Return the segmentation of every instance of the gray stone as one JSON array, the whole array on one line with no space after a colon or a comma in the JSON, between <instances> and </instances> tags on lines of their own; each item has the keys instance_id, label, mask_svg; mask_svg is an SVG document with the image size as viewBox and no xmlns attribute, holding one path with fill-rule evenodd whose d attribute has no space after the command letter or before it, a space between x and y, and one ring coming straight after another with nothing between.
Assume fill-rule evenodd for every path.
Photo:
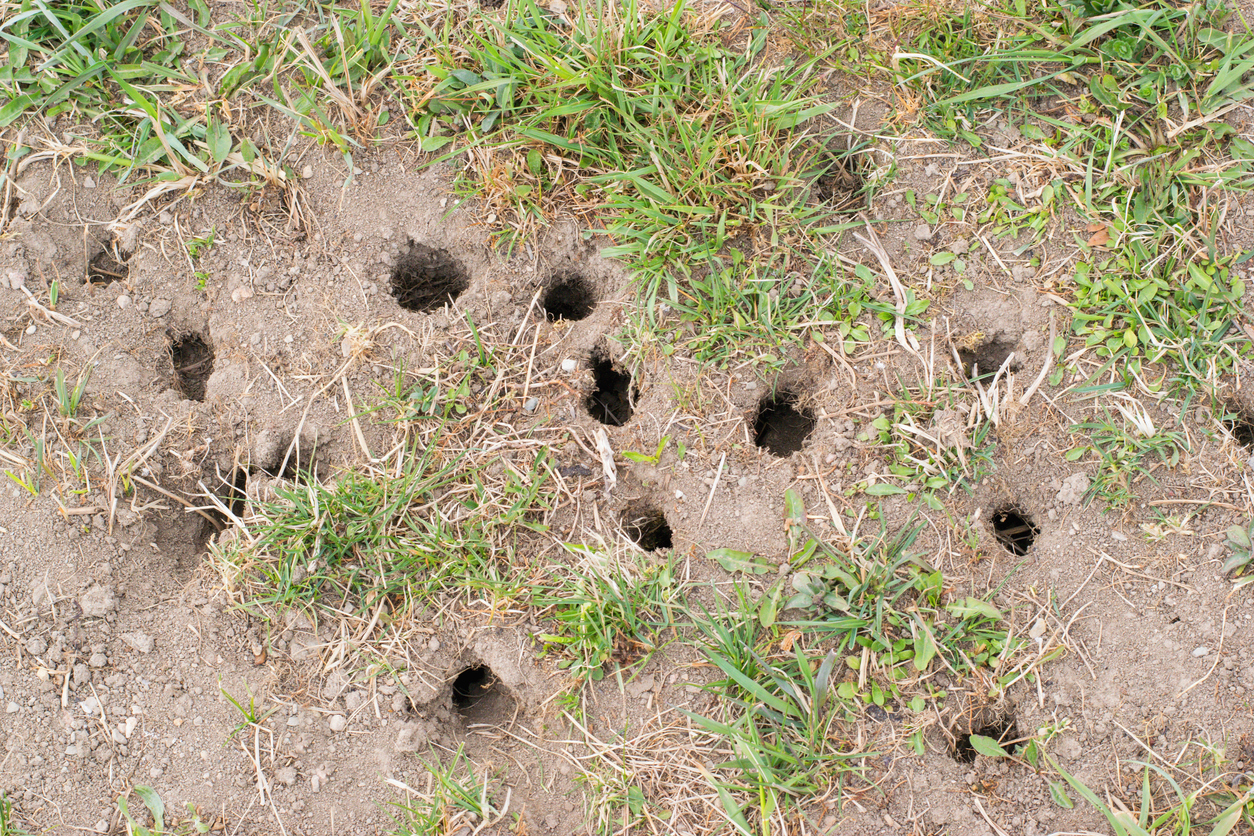
<instances>
[{"instance_id":1,"label":"gray stone","mask_svg":"<svg viewBox=\"0 0 1254 836\"><path fill-rule=\"evenodd\" d=\"M121 637L124 642L137 651L144 654L150 653L154 648L154 641L152 637L142 632L124 633Z\"/></svg>"},{"instance_id":2,"label":"gray stone","mask_svg":"<svg viewBox=\"0 0 1254 836\"><path fill-rule=\"evenodd\" d=\"M171 301L167 299L159 298L152 301L149 307L149 312L152 316L157 318L165 316L171 310Z\"/></svg>"},{"instance_id":3,"label":"gray stone","mask_svg":"<svg viewBox=\"0 0 1254 836\"><path fill-rule=\"evenodd\" d=\"M79 603L84 615L88 617L102 618L114 611L118 603L116 594L112 587L96 584L81 596Z\"/></svg>"}]
</instances>

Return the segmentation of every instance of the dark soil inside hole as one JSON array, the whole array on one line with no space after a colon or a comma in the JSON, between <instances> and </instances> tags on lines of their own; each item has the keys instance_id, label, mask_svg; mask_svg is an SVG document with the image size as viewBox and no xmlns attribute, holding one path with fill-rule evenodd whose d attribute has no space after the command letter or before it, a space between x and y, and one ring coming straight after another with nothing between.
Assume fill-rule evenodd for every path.
<instances>
[{"instance_id":1,"label":"dark soil inside hole","mask_svg":"<svg viewBox=\"0 0 1254 836\"><path fill-rule=\"evenodd\" d=\"M598 349L593 352L591 359L595 388L587 397L585 404L589 414L601 423L612 426L622 426L631 418L634 408L632 402L636 394L630 373L618 369L604 349Z\"/></svg>"},{"instance_id":2,"label":"dark soil inside hole","mask_svg":"<svg viewBox=\"0 0 1254 836\"><path fill-rule=\"evenodd\" d=\"M1040 530L1028 515L1014 508L1003 508L995 512L991 520L995 536L1005 549L1018 557L1027 554Z\"/></svg>"},{"instance_id":3,"label":"dark soil inside hole","mask_svg":"<svg viewBox=\"0 0 1254 836\"><path fill-rule=\"evenodd\" d=\"M190 400L203 401L205 397L207 380L213 372L214 354L212 347L200 334L192 333L180 336L169 333L171 357L174 371L174 388Z\"/></svg>"},{"instance_id":4,"label":"dark soil inside hole","mask_svg":"<svg viewBox=\"0 0 1254 836\"><path fill-rule=\"evenodd\" d=\"M106 248L96 255L89 263L87 274L88 283L98 285L105 285L128 278L129 269L125 261L118 258L112 248Z\"/></svg>"},{"instance_id":5,"label":"dark soil inside hole","mask_svg":"<svg viewBox=\"0 0 1254 836\"><path fill-rule=\"evenodd\" d=\"M958 349L958 354L962 364L963 372L969 381L991 379L1010 355L1018 341L1017 338L998 336L984 342L974 349ZM1017 371L1021 366L1020 358L1016 358L1010 365L1009 371Z\"/></svg>"},{"instance_id":6,"label":"dark soil inside hole","mask_svg":"<svg viewBox=\"0 0 1254 836\"><path fill-rule=\"evenodd\" d=\"M856 150L828 150L820 156L821 167L813 183L813 196L818 202L827 206L834 212L855 211L866 206L866 192L863 174L868 157Z\"/></svg>"},{"instance_id":7,"label":"dark soil inside hole","mask_svg":"<svg viewBox=\"0 0 1254 836\"><path fill-rule=\"evenodd\" d=\"M464 265L445 250L431 247L413 241L400 255L391 277L392 294L400 306L408 310L420 312L434 311L455 300L470 286L470 273Z\"/></svg>"},{"instance_id":8,"label":"dark soil inside hole","mask_svg":"<svg viewBox=\"0 0 1254 836\"><path fill-rule=\"evenodd\" d=\"M1223 424L1232 434L1237 442L1248 448L1254 449L1254 414L1237 403L1229 403L1226 408Z\"/></svg>"},{"instance_id":9,"label":"dark soil inside hole","mask_svg":"<svg viewBox=\"0 0 1254 836\"><path fill-rule=\"evenodd\" d=\"M279 478L302 484L306 482L309 473L317 467L317 449L302 449L298 442L295 446L290 441L283 445L273 461L259 463L258 468L268 476Z\"/></svg>"},{"instance_id":10,"label":"dark soil inside hole","mask_svg":"<svg viewBox=\"0 0 1254 836\"><path fill-rule=\"evenodd\" d=\"M542 297L541 305L549 321L563 320L576 321L584 319L592 313L598 301L592 283L579 274L569 274L561 277L549 287Z\"/></svg>"},{"instance_id":11,"label":"dark soil inside hole","mask_svg":"<svg viewBox=\"0 0 1254 836\"><path fill-rule=\"evenodd\" d=\"M516 702L490 668L484 665L473 665L461 671L452 683L452 704L467 727L479 724L507 724L516 713Z\"/></svg>"},{"instance_id":12,"label":"dark soil inside hole","mask_svg":"<svg viewBox=\"0 0 1254 836\"><path fill-rule=\"evenodd\" d=\"M241 467L235 470L229 483L223 482L216 492L218 500L236 517L242 517L246 507L247 470ZM202 524L198 533L196 545L202 552L214 537L230 524L230 518L214 506L204 512L212 519L202 519Z\"/></svg>"},{"instance_id":13,"label":"dark soil inside hole","mask_svg":"<svg viewBox=\"0 0 1254 836\"><path fill-rule=\"evenodd\" d=\"M973 763L978 753L971 741L971 735L981 736L997 741L1002 748L1009 752L1019 747L1007 745L1012 741L1018 740L1020 736L1016 723L1013 716L1008 716L993 722L983 724L973 728L967 733L958 735L954 748L950 751L953 758L960 763Z\"/></svg>"},{"instance_id":14,"label":"dark soil inside hole","mask_svg":"<svg viewBox=\"0 0 1254 836\"><path fill-rule=\"evenodd\" d=\"M816 420L811 410L796 407L796 396L790 393L782 393L764 400L760 405L758 413L754 421L754 436L756 445L776 456L784 457L801 450L816 424Z\"/></svg>"},{"instance_id":15,"label":"dark soil inside hole","mask_svg":"<svg viewBox=\"0 0 1254 836\"><path fill-rule=\"evenodd\" d=\"M639 547L646 551L654 551L672 548L673 542L672 531L662 511L651 507L638 507L627 511L624 522L624 530Z\"/></svg>"}]
</instances>

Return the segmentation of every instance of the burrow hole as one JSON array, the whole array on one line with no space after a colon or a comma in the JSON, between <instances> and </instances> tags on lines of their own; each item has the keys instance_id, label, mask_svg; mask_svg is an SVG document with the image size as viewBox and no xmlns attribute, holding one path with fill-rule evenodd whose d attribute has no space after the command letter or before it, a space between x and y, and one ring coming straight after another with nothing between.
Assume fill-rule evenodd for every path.
<instances>
[{"instance_id":1,"label":"burrow hole","mask_svg":"<svg viewBox=\"0 0 1254 836\"><path fill-rule=\"evenodd\" d=\"M640 548L646 551L655 551L672 548L673 544L672 530L662 511L650 505L635 505L629 507L624 516L624 530Z\"/></svg>"},{"instance_id":2,"label":"burrow hole","mask_svg":"<svg viewBox=\"0 0 1254 836\"><path fill-rule=\"evenodd\" d=\"M989 722L973 725L969 732L958 734L951 754L956 761L966 764L973 763L978 753L970 739L973 734L995 740L1008 752L1018 748L1017 744L1011 744L1021 738L1013 715Z\"/></svg>"},{"instance_id":3,"label":"burrow hole","mask_svg":"<svg viewBox=\"0 0 1254 836\"><path fill-rule=\"evenodd\" d=\"M1226 404L1223 424L1234 437L1238 443L1248 448L1254 448L1254 414L1236 401L1231 401Z\"/></svg>"},{"instance_id":4,"label":"burrow hole","mask_svg":"<svg viewBox=\"0 0 1254 836\"><path fill-rule=\"evenodd\" d=\"M788 392L780 392L763 400L760 404L754 423L754 437L756 445L779 457L784 457L801 450L816 425L816 420L812 411L807 408L798 406L796 394Z\"/></svg>"},{"instance_id":5,"label":"burrow hole","mask_svg":"<svg viewBox=\"0 0 1254 836\"><path fill-rule=\"evenodd\" d=\"M973 348L959 348L958 353L963 372L969 381L989 379L993 377L1010 356L1018 342L1017 338L999 335L985 339ZM1020 358L1017 357L1010 362L1009 371L1018 371L1021 367Z\"/></svg>"},{"instance_id":6,"label":"burrow hole","mask_svg":"<svg viewBox=\"0 0 1254 836\"><path fill-rule=\"evenodd\" d=\"M281 445L271 460L258 463L256 469L271 477L279 478L300 484L307 484L309 473L316 472L317 462L317 446L308 449L302 448L299 439L289 439L286 443Z\"/></svg>"},{"instance_id":7,"label":"burrow hole","mask_svg":"<svg viewBox=\"0 0 1254 836\"><path fill-rule=\"evenodd\" d=\"M181 335L168 331L167 336L170 342L170 351L174 374L174 386L187 400L204 401L206 392L206 384L213 371L214 361L214 350L201 334L193 332Z\"/></svg>"},{"instance_id":8,"label":"burrow hole","mask_svg":"<svg viewBox=\"0 0 1254 836\"><path fill-rule=\"evenodd\" d=\"M221 483L215 492L218 499L237 518L243 518L247 501L246 495L248 472L244 467L236 467L229 481L221 479ZM203 519L197 538L197 545L201 551L205 550L213 537L230 525L230 517L215 506L204 511L210 519Z\"/></svg>"},{"instance_id":9,"label":"burrow hole","mask_svg":"<svg viewBox=\"0 0 1254 836\"><path fill-rule=\"evenodd\" d=\"M548 320L553 321L561 320L576 321L587 318L593 311L598 301L594 286L588 279L578 273L566 273L559 275L542 296L541 305Z\"/></svg>"},{"instance_id":10,"label":"burrow hole","mask_svg":"<svg viewBox=\"0 0 1254 836\"><path fill-rule=\"evenodd\" d=\"M87 283L95 285L106 285L121 280L125 280L129 274L129 268L126 260L118 248L116 241L112 241L89 261L87 273Z\"/></svg>"},{"instance_id":11,"label":"burrow hole","mask_svg":"<svg viewBox=\"0 0 1254 836\"><path fill-rule=\"evenodd\" d=\"M1014 507L1004 507L994 512L991 522L996 538L1006 550L1017 556L1027 555L1040 529L1027 514Z\"/></svg>"},{"instance_id":12,"label":"burrow hole","mask_svg":"<svg viewBox=\"0 0 1254 836\"><path fill-rule=\"evenodd\" d=\"M445 250L410 241L408 245L400 254L391 277L392 294L400 306L408 310L420 312L434 311L454 301L470 286L470 275L466 266Z\"/></svg>"},{"instance_id":13,"label":"burrow hole","mask_svg":"<svg viewBox=\"0 0 1254 836\"><path fill-rule=\"evenodd\" d=\"M492 724L502 724L508 722L514 710L514 700L489 666L477 664L464 668L452 681L452 704L467 725L483 723Z\"/></svg>"},{"instance_id":14,"label":"burrow hole","mask_svg":"<svg viewBox=\"0 0 1254 836\"><path fill-rule=\"evenodd\" d=\"M612 426L623 426L631 417L634 409L633 402L638 393L637 389L633 386L630 372L623 370L615 364L606 348L599 347L592 352L590 360L595 388L587 397L585 404L589 414L601 423Z\"/></svg>"},{"instance_id":15,"label":"burrow hole","mask_svg":"<svg viewBox=\"0 0 1254 836\"><path fill-rule=\"evenodd\" d=\"M871 158L866 148L857 147L849 148L830 148L819 155L817 172L813 184L813 197L820 203L825 205L834 212L856 211L866 205L866 185L865 174L870 166Z\"/></svg>"}]
</instances>

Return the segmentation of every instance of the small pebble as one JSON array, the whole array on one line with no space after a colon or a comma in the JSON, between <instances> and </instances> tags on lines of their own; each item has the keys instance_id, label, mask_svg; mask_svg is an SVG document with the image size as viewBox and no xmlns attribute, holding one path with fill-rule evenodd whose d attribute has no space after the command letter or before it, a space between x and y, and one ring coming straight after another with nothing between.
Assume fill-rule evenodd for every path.
<instances>
[{"instance_id":1,"label":"small pebble","mask_svg":"<svg viewBox=\"0 0 1254 836\"><path fill-rule=\"evenodd\" d=\"M526 400L523 406L524 410L528 412L533 412L537 409L539 401L537 397L532 396Z\"/></svg>"},{"instance_id":2,"label":"small pebble","mask_svg":"<svg viewBox=\"0 0 1254 836\"><path fill-rule=\"evenodd\" d=\"M119 308L124 309L130 307L132 303L132 299L125 294L118 297L116 301Z\"/></svg>"},{"instance_id":3,"label":"small pebble","mask_svg":"<svg viewBox=\"0 0 1254 836\"><path fill-rule=\"evenodd\" d=\"M568 358L562 361L561 366L562 370L567 373L575 371L578 365L577 361L572 358Z\"/></svg>"},{"instance_id":4,"label":"small pebble","mask_svg":"<svg viewBox=\"0 0 1254 836\"><path fill-rule=\"evenodd\" d=\"M303 168L301 173L302 179L311 179L314 174L314 170L311 164L306 164Z\"/></svg>"},{"instance_id":5,"label":"small pebble","mask_svg":"<svg viewBox=\"0 0 1254 836\"><path fill-rule=\"evenodd\" d=\"M340 714L333 714L329 721L329 727L334 732L343 732L347 725L346 718Z\"/></svg>"},{"instance_id":6,"label":"small pebble","mask_svg":"<svg viewBox=\"0 0 1254 836\"><path fill-rule=\"evenodd\" d=\"M1209 649L1205 646L1199 646L1192 651L1192 656L1198 658L1204 657L1209 653Z\"/></svg>"},{"instance_id":7,"label":"small pebble","mask_svg":"<svg viewBox=\"0 0 1254 836\"><path fill-rule=\"evenodd\" d=\"M34 335L37 329L35 325L32 324L25 329L25 335Z\"/></svg>"}]
</instances>

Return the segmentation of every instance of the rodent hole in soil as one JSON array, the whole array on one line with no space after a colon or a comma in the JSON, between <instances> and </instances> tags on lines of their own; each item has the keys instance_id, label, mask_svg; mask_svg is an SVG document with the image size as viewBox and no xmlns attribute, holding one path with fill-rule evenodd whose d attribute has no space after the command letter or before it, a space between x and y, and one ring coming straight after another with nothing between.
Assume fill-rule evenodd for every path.
<instances>
[{"instance_id":1,"label":"rodent hole in soil","mask_svg":"<svg viewBox=\"0 0 1254 836\"><path fill-rule=\"evenodd\" d=\"M1226 405L1225 413L1222 423L1234 437L1236 441L1247 448L1254 448L1254 413L1235 402L1230 402Z\"/></svg>"},{"instance_id":2,"label":"rodent hole in soil","mask_svg":"<svg viewBox=\"0 0 1254 836\"><path fill-rule=\"evenodd\" d=\"M1018 339L999 335L985 340L974 348L958 348L958 355L962 365L963 372L969 381L983 380L992 378L1011 355ZM1009 371L1018 371L1021 367L1020 358L1016 357L1010 362Z\"/></svg>"},{"instance_id":3,"label":"rodent hole in soil","mask_svg":"<svg viewBox=\"0 0 1254 836\"><path fill-rule=\"evenodd\" d=\"M170 343L170 351L174 374L174 387L189 400L204 401L206 392L206 384L213 371L214 361L214 352L211 345L199 334L195 332L183 335L166 332Z\"/></svg>"},{"instance_id":4,"label":"rodent hole in soil","mask_svg":"<svg viewBox=\"0 0 1254 836\"><path fill-rule=\"evenodd\" d=\"M408 246L400 255L392 274L391 282L392 294L402 308L418 312L428 312L436 310L454 301L470 286L470 275L465 265L443 249L439 249L411 241Z\"/></svg>"},{"instance_id":5,"label":"rodent hole in soil","mask_svg":"<svg viewBox=\"0 0 1254 836\"><path fill-rule=\"evenodd\" d=\"M1015 719L1010 715L991 722L972 727L969 732L958 735L951 753L952 757L960 763L968 764L974 762L978 753L970 738L975 735L992 739L1009 752L1012 748L1011 743L1018 740L1020 736ZM1017 744L1013 748L1018 749Z\"/></svg>"},{"instance_id":6,"label":"rodent hole in soil","mask_svg":"<svg viewBox=\"0 0 1254 836\"><path fill-rule=\"evenodd\" d=\"M754 437L756 445L779 457L784 457L801 450L816 425L816 420L811 410L798 407L796 394L783 392L762 400L754 421Z\"/></svg>"},{"instance_id":7,"label":"rodent hole in soil","mask_svg":"<svg viewBox=\"0 0 1254 836\"><path fill-rule=\"evenodd\" d=\"M673 542L672 530L661 510L650 506L636 506L627 509L624 522L624 530L639 547L646 551L654 551L672 548Z\"/></svg>"},{"instance_id":8,"label":"rodent hole in soil","mask_svg":"<svg viewBox=\"0 0 1254 836\"><path fill-rule=\"evenodd\" d=\"M867 153L869 146L855 146L851 148L829 148L817 157L818 166L812 185L814 199L835 212L854 211L867 206L867 192L865 175L871 166L871 156Z\"/></svg>"},{"instance_id":9,"label":"rodent hole in soil","mask_svg":"<svg viewBox=\"0 0 1254 836\"><path fill-rule=\"evenodd\" d=\"M479 723L497 723L507 721L514 711L514 701L493 671L486 665L479 664L465 667L452 682L452 700L454 708L468 726Z\"/></svg>"},{"instance_id":10,"label":"rodent hole in soil","mask_svg":"<svg viewBox=\"0 0 1254 836\"><path fill-rule=\"evenodd\" d=\"M542 296L541 305L548 320L553 321L559 320L576 321L585 319L592 313L598 301L592 282L577 273L562 274L549 287Z\"/></svg>"},{"instance_id":11,"label":"rodent hole in soil","mask_svg":"<svg viewBox=\"0 0 1254 836\"><path fill-rule=\"evenodd\" d=\"M245 468L239 467L234 470L230 482L223 480L221 487L216 494L219 501L228 508L231 514L238 518L243 516L246 505L246 493L248 473ZM197 545L200 550L204 550L215 535L230 525L230 518L215 506L208 509L205 513L211 518L203 521L197 540Z\"/></svg>"},{"instance_id":12,"label":"rodent hole in soil","mask_svg":"<svg viewBox=\"0 0 1254 836\"><path fill-rule=\"evenodd\" d=\"M633 413L633 402L639 391L633 386L631 374L616 367L606 348L599 347L592 352L590 360L593 373L595 388L587 397L585 404L589 414L601 423L611 426L622 426L629 421Z\"/></svg>"},{"instance_id":13,"label":"rodent hole in soil","mask_svg":"<svg viewBox=\"0 0 1254 836\"><path fill-rule=\"evenodd\" d=\"M112 243L90 260L87 272L87 283L95 285L105 285L128 278L129 269L125 259L121 258L116 248L116 243Z\"/></svg>"},{"instance_id":14,"label":"rodent hole in soil","mask_svg":"<svg viewBox=\"0 0 1254 836\"><path fill-rule=\"evenodd\" d=\"M299 484L308 484L310 474L316 471L317 463L317 447L304 451L297 439L295 444L290 440L282 445L272 461L258 463L257 469L271 477L284 479Z\"/></svg>"},{"instance_id":15,"label":"rodent hole in soil","mask_svg":"<svg viewBox=\"0 0 1254 836\"><path fill-rule=\"evenodd\" d=\"M995 536L1005 549L1015 555L1022 556L1027 554L1039 532L1039 528L1028 515L1013 507L1007 507L997 510L993 515L991 521Z\"/></svg>"}]
</instances>

